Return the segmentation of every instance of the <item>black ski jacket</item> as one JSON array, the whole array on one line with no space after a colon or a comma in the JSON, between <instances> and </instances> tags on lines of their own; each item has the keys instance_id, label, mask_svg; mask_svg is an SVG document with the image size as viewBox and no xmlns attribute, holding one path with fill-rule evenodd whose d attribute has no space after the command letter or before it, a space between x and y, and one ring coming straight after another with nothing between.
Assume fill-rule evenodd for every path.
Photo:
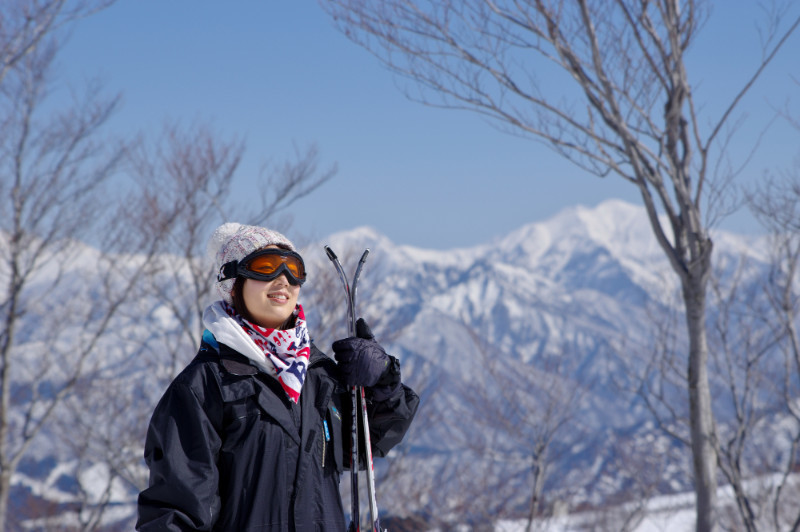
<instances>
[{"instance_id":1,"label":"black ski jacket","mask_svg":"<svg viewBox=\"0 0 800 532\"><path fill-rule=\"evenodd\" d=\"M312 345L310 362L299 405L291 403L275 378L256 370L243 355L224 345L204 342L195 358L170 385L153 413L145 444L145 460L150 469L150 486L139 494L137 530L141 532L164 531L236 531L281 532L344 531L346 527L339 489L339 476L349 463L351 404L349 391L339 384L335 362ZM386 401L371 403L368 407L373 456L383 456L404 437L418 406L420 398L409 388L403 385Z\"/></svg>"}]
</instances>

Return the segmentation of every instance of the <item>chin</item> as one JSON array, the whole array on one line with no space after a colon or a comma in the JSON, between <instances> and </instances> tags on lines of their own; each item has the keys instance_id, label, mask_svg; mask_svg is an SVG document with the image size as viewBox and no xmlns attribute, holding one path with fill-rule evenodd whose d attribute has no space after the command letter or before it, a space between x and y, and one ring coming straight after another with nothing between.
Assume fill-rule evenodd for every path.
<instances>
[{"instance_id":1,"label":"chin","mask_svg":"<svg viewBox=\"0 0 800 532\"><path fill-rule=\"evenodd\" d=\"M264 316L257 318L259 323L262 327L274 329L280 329L284 325L291 315L291 313L286 314L288 315L282 316L276 315Z\"/></svg>"}]
</instances>

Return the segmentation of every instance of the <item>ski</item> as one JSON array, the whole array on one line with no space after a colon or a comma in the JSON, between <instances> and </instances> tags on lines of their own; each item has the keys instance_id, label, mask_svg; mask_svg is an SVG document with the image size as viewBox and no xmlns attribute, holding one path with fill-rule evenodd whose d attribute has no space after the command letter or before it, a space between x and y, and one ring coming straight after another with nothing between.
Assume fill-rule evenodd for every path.
<instances>
[{"instance_id":1,"label":"ski","mask_svg":"<svg viewBox=\"0 0 800 532\"><path fill-rule=\"evenodd\" d=\"M347 532L360 532L360 511L358 487L358 447L357 420L358 412L356 406L358 402L356 387L351 388L352 413L351 428L351 455L350 468L351 490L351 521ZM329 258L335 267L340 278L347 297L347 305L348 333L354 335L355 324L352 318L353 314L351 293L351 289L345 273L337 256L329 246L325 246L325 250Z\"/></svg>"},{"instance_id":2,"label":"ski","mask_svg":"<svg viewBox=\"0 0 800 532\"><path fill-rule=\"evenodd\" d=\"M361 411L362 425L364 434L367 482L367 488L369 499L369 508L372 525L372 532L386 532L380 525L375 490L374 473L370 439L366 400L363 387L352 387L351 392L352 407L351 458L351 522L347 532L360 532L360 513L358 489L358 412ZM349 334L354 337L357 335L356 326L356 301L358 281L364 264L369 253L369 248L364 251L359 261L353 276L352 283L348 282L345 272L337 256L329 246L325 246L326 253L336 269L341 281L347 297L347 314Z\"/></svg>"}]
</instances>

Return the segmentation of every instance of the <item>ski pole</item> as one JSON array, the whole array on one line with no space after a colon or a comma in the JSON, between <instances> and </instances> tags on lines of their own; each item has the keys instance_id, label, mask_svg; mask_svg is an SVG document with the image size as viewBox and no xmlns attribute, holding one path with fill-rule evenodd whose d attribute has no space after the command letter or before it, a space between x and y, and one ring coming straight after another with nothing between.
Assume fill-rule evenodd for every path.
<instances>
[{"instance_id":1,"label":"ski pole","mask_svg":"<svg viewBox=\"0 0 800 532\"><path fill-rule=\"evenodd\" d=\"M369 506L372 525L372 532L387 532L380 527L379 516L375 493L374 473L367 413L366 400L363 387L352 387L351 394L353 415L351 462L351 522L349 532L359 532L360 510L358 500L358 479L357 475L358 461L358 436L357 432L358 408L357 403L360 403L365 441L367 465L367 486L369 498ZM338 273L347 297L348 311L348 325L351 336L356 337L356 307L357 283L370 249L365 250L360 259L353 277L352 285L348 283L346 275L337 256L329 246L325 246L326 253L334 265Z\"/></svg>"}]
</instances>

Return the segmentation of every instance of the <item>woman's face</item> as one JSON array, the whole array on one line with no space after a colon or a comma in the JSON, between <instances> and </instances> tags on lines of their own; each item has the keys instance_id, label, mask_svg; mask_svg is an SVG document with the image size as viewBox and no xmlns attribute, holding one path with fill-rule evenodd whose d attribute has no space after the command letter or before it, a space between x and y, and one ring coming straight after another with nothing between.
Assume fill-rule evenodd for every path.
<instances>
[{"instance_id":1,"label":"woman's face","mask_svg":"<svg viewBox=\"0 0 800 532\"><path fill-rule=\"evenodd\" d=\"M282 274L271 281L260 281L248 278L244 282L242 289L242 297L248 312L256 324L266 328L279 329L292 314L296 307L300 289L300 285L293 285L289 283L286 274ZM267 246L272 249L278 246Z\"/></svg>"}]
</instances>

